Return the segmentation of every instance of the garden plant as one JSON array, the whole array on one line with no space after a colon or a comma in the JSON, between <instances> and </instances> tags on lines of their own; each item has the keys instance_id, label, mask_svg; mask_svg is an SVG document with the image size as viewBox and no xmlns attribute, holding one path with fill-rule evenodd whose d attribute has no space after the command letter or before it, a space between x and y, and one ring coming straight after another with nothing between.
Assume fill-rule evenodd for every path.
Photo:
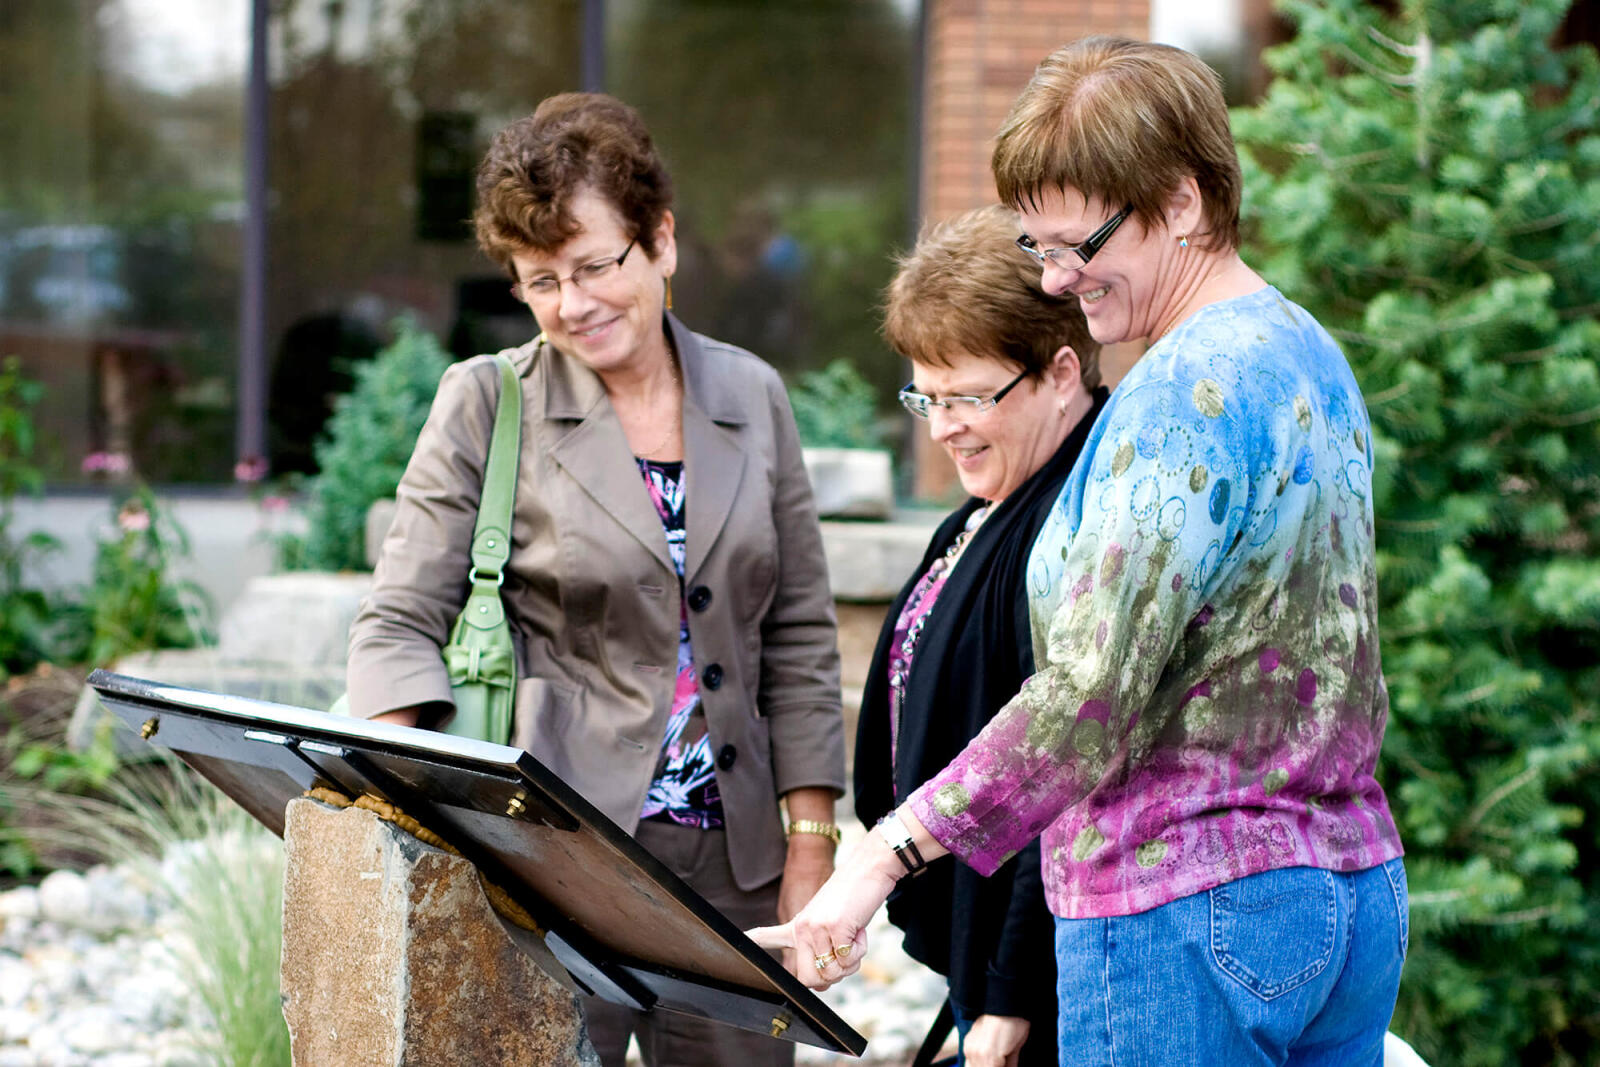
<instances>
[{"instance_id":1,"label":"garden plant","mask_svg":"<svg viewBox=\"0 0 1600 1067\"><path fill-rule=\"evenodd\" d=\"M404 317L393 324L397 338L370 361L356 366L354 390L337 401L325 437L315 449L319 473L308 481L309 532L303 552L291 553L304 568L326 570L365 570L365 525L368 508L376 501L393 497L429 410L439 381L451 361L435 337Z\"/></svg>"},{"instance_id":2,"label":"garden plant","mask_svg":"<svg viewBox=\"0 0 1600 1067\"><path fill-rule=\"evenodd\" d=\"M1282 2L1296 36L1266 55L1274 80L1261 104L1234 114L1245 169L1247 257L1333 331L1353 363L1373 420L1383 659L1392 711L1381 771L1406 844L1411 894L1411 950L1393 1028L1436 1064L1600 1063L1600 365L1600 64L1592 47L1562 45L1563 0L1407 0L1383 5L1347 0Z\"/></svg>"}]
</instances>

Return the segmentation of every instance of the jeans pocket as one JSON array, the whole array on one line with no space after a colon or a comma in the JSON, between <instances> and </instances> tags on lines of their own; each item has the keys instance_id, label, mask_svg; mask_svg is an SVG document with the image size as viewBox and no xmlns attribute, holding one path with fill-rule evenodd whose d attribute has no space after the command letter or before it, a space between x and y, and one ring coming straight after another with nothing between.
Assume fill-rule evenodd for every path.
<instances>
[{"instance_id":1,"label":"jeans pocket","mask_svg":"<svg viewBox=\"0 0 1600 1067\"><path fill-rule=\"evenodd\" d=\"M1263 1000L1272 1000L1314 979L1330 965L1334 952L1337 926L1335 884L1332 872L1310 868L1289 868L1246 877L1210 890L1212 959L1218 968Z\"/></svg>"},{"instance_id":2,"label":"jeans pocket","mask_svg":"<svg viewBox=\"0 0 1600 1067\"><path fill-rule=\"evenodd\" d=\"M1409 896L1407 875L1402 858L1396 858L1384 864L1383 869L1388 879L1394 898L1397 914L1399 934L1399 951L1402 961L1407 957L1409 941Z\"/></svg>"}]
</instances>

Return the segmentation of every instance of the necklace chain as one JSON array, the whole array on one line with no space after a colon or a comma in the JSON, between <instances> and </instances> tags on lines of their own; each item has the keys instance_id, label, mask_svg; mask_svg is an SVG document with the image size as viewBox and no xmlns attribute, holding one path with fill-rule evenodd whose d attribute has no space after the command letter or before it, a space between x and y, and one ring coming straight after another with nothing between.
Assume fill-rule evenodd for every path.
<instances>
[{"instance_id":1,"label":"necklace chain","mask_svg":"<svg viewBox=\"0 0 1600 1067\"><path fill-rule=\"evenodd\" d=\"M659 452L668 445L680 429L678 413L674 411L673 415L669 417L667 430L658 443L652 447L639 453L642 457L647 457ZM669 369L674 387L675 394L680 383L676 362L669 356Z\"/></svg>"},{"instance_id":2,"label":"necklace chain","mask_svg":"<svg viewBox=\"0 0 1600 1067\"><path fill-rule=\"evenodd\" d=\"M945 553L937 562L940 570L952 568L968 543L986 518L991 506L987 504L973 511Z\"/></svg>"}]
</instances>

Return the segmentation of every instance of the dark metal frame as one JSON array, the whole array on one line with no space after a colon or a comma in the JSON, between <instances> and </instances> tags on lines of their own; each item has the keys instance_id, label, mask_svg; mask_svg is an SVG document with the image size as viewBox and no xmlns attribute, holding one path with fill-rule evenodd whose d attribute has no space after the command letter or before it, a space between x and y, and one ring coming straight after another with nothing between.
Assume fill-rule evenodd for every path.
<instances>
[{"instance_id":1,"label":"dark metal frame","mask_svg":"<svg viewBox=\"0 0 1600 1067\"><path fill-rule=\"evenodd\" d=\"M147 740L169 749L280 836L284 832L286 804L316 785L389 801L447 840L534 917L546 931L545 943L575 981L598 996L638 1010L678 1012L858 1056L867 1041L671 871L528 753L499 745L95 671L88 681L115 716Z\"/></svg>"}]
</instances>

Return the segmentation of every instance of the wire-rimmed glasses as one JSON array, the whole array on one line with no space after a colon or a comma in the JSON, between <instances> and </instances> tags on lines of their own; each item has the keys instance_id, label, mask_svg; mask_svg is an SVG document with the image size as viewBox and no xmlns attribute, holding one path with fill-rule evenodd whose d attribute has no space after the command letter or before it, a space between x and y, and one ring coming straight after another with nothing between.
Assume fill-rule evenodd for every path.
<instances>
[{"instance_id":1,"label":"wire-rimmed glasses","mask_svg":"<svg viewBox=\"0 0 1600 1067\"><path fill-rule=\"evenodd\" d=\"M898 400L912 414L922 419L929 419L933 407L943 408L953 419L964 422L995 407L1003 398L1028 376L1029 371L1024 370L997 392L987 397L966 395L960 395L936 398L915 389L913 383L909 383L898 392Z\"/></svg>"},{"instance_id":2,"label":"wire-rimmed glasses","mask_svg":"<svg viewBox=\"0 0 1600 1067\"><path fill-rule=\"evenodd\" d=\"M562 283L569 282L586 291L592 291L595 286L602 285L615 276L638 241L635 237L619 256L598 259L582 265L564 278L551 274L543 275L512 285L513 293L530 302L537 300L547 300L559 294Z\"/></svg>"}]
</instances>

